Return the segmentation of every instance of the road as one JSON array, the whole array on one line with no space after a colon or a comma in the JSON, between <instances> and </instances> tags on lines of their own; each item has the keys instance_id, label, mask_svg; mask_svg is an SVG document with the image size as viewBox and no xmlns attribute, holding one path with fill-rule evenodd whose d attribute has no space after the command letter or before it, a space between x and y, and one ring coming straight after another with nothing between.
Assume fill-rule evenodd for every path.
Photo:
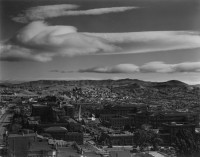
<instances>
[{"instance_id":1,"label":"road","mask_svg":"<svg viewBox=\"0 0 200 157\"><path fill-rule=\"evenodd\" d=\"M6 129L4 126L10 123L10 117L12 117L12 114L6 113L2 115L0 119L0 144L4 143L3 142L3 135Z\"/></svg>"}]
</instances>

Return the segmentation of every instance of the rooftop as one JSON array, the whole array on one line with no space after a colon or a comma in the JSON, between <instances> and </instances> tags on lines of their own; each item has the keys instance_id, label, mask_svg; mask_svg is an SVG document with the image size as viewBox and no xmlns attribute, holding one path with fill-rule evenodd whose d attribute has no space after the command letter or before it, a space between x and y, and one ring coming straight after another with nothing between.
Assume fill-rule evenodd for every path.
<instances>
[{"instance_id":1,"label":"rooftop","mask_svg":"<svg viewBox=\"0 0 200 157\"><path fill-rule=\"evenodd\" d=\"M33 137L37 135L35 133L31 133L29 134L22 134L24 135L20 134L9 134L8 137L9 138L22 137Z\"/></svg>"},{"instance_id":2,"label":"rooftop","mask_svg":"<svg viewBox=\"0 0 200 157\"><path fill-rule=\"evenodd\" d=\"M52 150L51 145L48 145L48 142L32 142L30 146L29 151L52 151L53 149Z\"/></svg>"},{"instance_id":3,"label":"rooftop","mask_svg":"<svg viewBox=\"0 0 200 157\"><path fill-rule=\"evenodd\" d=\"M56 132L61 131L66 132L68 130L64 127L58 126L55 126L51 127L47 128L46 127L45 132Z\"/></svg>"}]
</instances>

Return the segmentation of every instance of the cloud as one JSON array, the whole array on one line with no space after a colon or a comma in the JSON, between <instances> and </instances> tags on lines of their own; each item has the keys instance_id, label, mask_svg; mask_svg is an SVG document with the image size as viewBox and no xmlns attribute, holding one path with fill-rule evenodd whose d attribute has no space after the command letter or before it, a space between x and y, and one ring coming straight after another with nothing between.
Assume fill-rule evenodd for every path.
<instances>
[{"instance_id":1,"label":"cloud","mask_svg":"<svg viewBox=\"0 0 200 157\"><path fill-rule=\"evenodd\" d=\"M35 53L33 56L34 51L35 50L33 50L26 48L15 45L5 44L1 44L0 53L0 60L3 61L33 61L44 62L51 61L53 56L53 54L47 53L41 53L43 54Z\"/></svg>"},{"instance_id":2,"label":"cloud","mask_svg":"<svg viewBox=\"0 0 200 157\"><path fill-rule=\"evenodd\" d=\"M1 43L0 59L6 61L14 61L29 60L43 62L51 61L54 57L58 56L65 57L69 57L83 55L94 55L117 54L140 53L147 53L151 52L160 51L187 49L200 48L200 37L199 32L181 31L162 31L140 32L114 33L96 33L78 32L76 27L70 26L62 26L56 25L54 26L50 26L42 21L34 21L29 24L23 28L14 36L9 40L5 42Z\"/></svg>"},{"instance_id":3,"label":"cloud","mask_svg":"<svg viewBox=\"0 0 200 157\"><path fill-rule=\"evenodd\" d=\"M50 72L61 73L68 73L68 71L62 70L58 70L54 69L56 70L50 70Z\"/></svg>"},{"instance_id":4,"label":"cloud","mask_svg":"<svg viewBox=\"0 0 200 157\"><path fill-rule=\"evenodd\" d=\"M49 18L53 18L63 16L70 16L87 15L98 15L110 13L124 12L125 11L138 8L139 7L116 7L104 8L100 8L85 10L73 10L76 9L80 6L72 4L61 4L59 5L55 5L39 6L30 8L24 11L25 12L16 16L11 19L15 21L15 22L26 23L30 22L31 21L44 20Z\"/></svg>"},{"instance_id":5,"label":"cloud","mask_svg":"<svg viewBox=\"0 0 200 157\"><path fill-rule=\"evenodd\" d=\"M132 73L167 73L186 72L200 72L200 62L186 62L175 64L167 64L163 62L158 62L158 61L156 62L150 62L145 64L141 66L139 66L132 64L120 64L112 66L104 67L96 67L92 68L84 69L79 70L78 72L85 73L85 72L94 73Z\"/></svg>"},{"instance_id":6,"label":"cloud","mask_svg":"<svg viewBox=\"0 0 200 157\"><path fill-rule=\"evenodd\" d=\"M131 73L138 72L139 69L137 68L139 67L133 64L119 64L117 65L116 65L112 67L97 67L86 69L79 70L79 72L88 72L103 73Z\"/></svg>"},{"instance_id":7,"label":"cloud","mask_svg":"<svg viewBox=\"0 0 200 157\"><path fill-rule=\"evenodd\" d=\"M175 72L173 68L175 65L173 64L166 64L163 62L150 62L148 63L147 63L141 66L140 68L140 72L149 73L153 72L154 73L164 73Z\"/></svg>"},{"instance_id":8,"label":"cloud","mask_svg":"<svg viewBox=\"0 0 200 157\"><path fill-rule=\"evenodd\" d=\"M163 62L150 62L140 67L140 71L145 73L145 72L149 73L150 72L162 73L166 73L183 72L200 72L200 62L186 62L175 64L166 64Z\"/></svg>"}]
</instances>

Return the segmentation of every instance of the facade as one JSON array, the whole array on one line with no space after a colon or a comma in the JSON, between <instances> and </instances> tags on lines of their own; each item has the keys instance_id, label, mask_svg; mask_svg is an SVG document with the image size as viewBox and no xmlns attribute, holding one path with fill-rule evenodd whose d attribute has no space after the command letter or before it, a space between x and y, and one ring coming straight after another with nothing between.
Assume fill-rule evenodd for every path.
<instances>
[{"instance_id":1,"label":"facade","mask_svg":"<svg viewBox=\"0 0 200 157\"><path fill-rule=\"evenodd\" d=\"M46 142L32 142L28 151L27 157L56 157L57 155L57 153L55 149L53 149L51 145L48 145L48 142L44 141Z\"/></svg>"},{"instance_id":2,"label":"facade","mask_svg":"<svg viewBox=\"0 0 200 157\"><path fill-rule=\"evenodd\" d=\"M100 121L109 121L111 118L115 116L115 114L100 114L100 117L98 117L102 120Z\"/></svg>"},{"instance_id":3,"label":"facade","mask_svg":"<svg viewBox=\"0 0 200 157\"><path fill-rule=\"evenodd\" d=\"M164 123L163 126L164 130L168 133L169 133L169 139L168 139L170 144L172 144L174 142L175 138L174 138L179 131L182 130L186 130L190 132L191 136L195 136L195 124L191 124L177 123L174 122L170 123Z\"/></svg>"},{"instance_id":4,"label":"facade","mask_svg":"<svg viewBox=\"0 0 200 157\"><path fill-rule=\"evenodd\" d=\"M67 122L69 126L69 130L72 132L78 132L82 131L82 127L81 124L74 120L75 119L69 118L67 121Z\"/></svg>"},{"instance_id":5,"label":"facade","mask_svg":"<svg viewBox=\"0 0 200 157\"><path fill-rule=\"evenodd\" d=\"M39 116L40 118L42 123L52 122L56 121L55 116L54 118L53 110L51 106L38 104L33 104L32 107L32 111L31 116Z\"/></svg>"},{"instance_id":6,"label":"facade","mask_svg":"<svg viewBox=\"0 0 200 157\"><path fill-rule=\"evenodd\" d=\"M65 110L62 108L57 108L53 107L52 109L53 115L53 117L57 122L60 121L61 118L65 116Z\"/></svg>"},{"instance_id":7,"label":"facade","mask_svg":"<svg viewBox=\"0 0 200 157\"><path fill-rule=\"evenodd\" d=\"M126 117L120 116L118 117L113 117L110 119L110 123L113 129L114 128L118 129L122 129L127 125L132 126L134 123L134 117Z\"/></svg>"},{"instance_id":8,"label":"facade","mask_svg":"<svg viewBox=\"0 0 200 157\"><path fill-rule=\"evenodd\" d=\"M77 132L69 132L66 134L65 141L74 141L78 144L83 144L83 133Z\"/></svg>"},{"instance_id":9,"label":"facade","mask_svg":"<svg viewBox=\"0 0 200 157\"><path fill-rule=\"evenodd\" d=\"M51 135L54 139L60 140L64 140L68 131L67 130L65 127L53 126L55 127L50 127L45 129L45 133L47 133Z\"/></svg>"},{"instance_id":10,"label":"facade","mask_svg":"<svg viewBox=\"0 0 200 157\"><path fill-rule=\"evenodd\" d=\"M68 116L72 118L74 118L75 112L75 107L72 105L65 105L63 106L66 114L66 116Z\"/></svg>"},{"instance_id":11,"label":"facade","mask_svg":"<svg viewBox=\"0 0 200 157\"><path fill-rule=\"evenodd\" d=\"M139 127L144 124L150 124L154 129L161 128L163 127L162 123L169 123L173 122L182 123L187 123L196 124L194 125L198 126L198 121L199 119L198 114L194 113L190 113L186 112L182 113L183 112L137 112L139 113L135 113L134 116L135 126L138 127Z\"/></svg>"},{"instance_id":12,"label":"facade","mask_svg":"<svg viewBox=\"0 0 200 157\"><path fill-rule=\"evenodd\" d=\"M123 133L117 134L111 133L113 134L108 133L110 134L104 134L105 142L106 145L114 145L118 146L116 145L120 146L133 145L134 143L134 134L132 133Z\"/></svg>"},{"instance_id":13,"label":"facade","mask_svg":"<svg viewBox=\"0 0 200 157\"><path fill-rule=\"evenodd\" d=\"M135 114L134 113L134 118L135 124L134 125L139 128L140 127L144 124L148 124L149 122L149 117L150 113L148 112L140 112Z\"/></svg>"},{"instance_id":14,"label":"facade","mask_svg":"<svg viewBox=\"0 0 200 157\"><path fill-rule=\"evenodd\" d=\"M140 105L130 105L120 106L104 107L104 108L101 112L101 114L113 114L117 115L126 116L126 115L135 113L139 111L145 111L147 110L147 106L142 104Z\"/></svg>"},{"instance_id":15,"label":"facade","mask_svg":"<svg viewBox=\"0 0 200 157\"><path fill-rule=\"evenodd\" d=\"M154 128L159 128L163 126L162 124L165 123L177 122L178 123L187 123L196 124L197 122L196 123L198 116L197 118L197 114L193 113L188 113L172 112L168 113L170 112L162 112L160 113L152 113L154 114L150 115L149 120L149 125L150 123L153 127Z\"/></svg>"},{"instance_id":16,"label":"facade","mask_svg":"<svg viewBox=\"0 0 200 157\"><path fill-rule=\"evenodd\" d=\"M27 134L23 135L15 134L10 134L8 137L7 143L8 145L8 157L27 157L29 148L31 143L37 140L36 134Z\"/></svg>"}]
</instances>

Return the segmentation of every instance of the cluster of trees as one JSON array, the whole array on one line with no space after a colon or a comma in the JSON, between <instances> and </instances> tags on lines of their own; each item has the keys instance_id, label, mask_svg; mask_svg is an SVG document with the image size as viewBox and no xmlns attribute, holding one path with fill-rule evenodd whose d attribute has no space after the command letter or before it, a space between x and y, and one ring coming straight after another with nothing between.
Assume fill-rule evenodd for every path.
<instances>
[{"instance_id":1,"label":"cluster of trees","mask_svg":"<svg viewBox=\"0 0 200 157\"><path fill-rule=\"evenodd\" d=\"M176 134L173 138L174 139L174 143L172 143L173 148L174 147L177 157L199 157L200 155L200 139L190 132L189 130L185 129L180 129ZM135 144L137 148L139 148L140 151L144 151L146 149L150 146L151 146L153 150L158 150L158 146L162 144L163 142L163 140L158 136L160 135L156 133L150 129L146 126L139 129L138 128L135 132Z\"/></svg>"},{"instance_id":2,"label":"cluster of trees","mask_svg":"<svg viewBox=\"0 0 200 157\"><path fill-rule=\"evenodd\" d=\"M178 131L174 138L175 139L173 145L176 150L177 154L177 156L184 157L199 157L200 155L200 147L198 139L193 136L190 131L185 129L182 129Z\"/></svg>"},{"instance_id":3,"label":"cluster of trees","mask_svg":"<svg viewBox=\"0 0 200 157\"><path fill-rule=\"evenodd\" d=\"M149 129L147 129L141 128L143 129L138 129L135 131L134 140L135 138L135 143L136 147L139 147L140 151L143 151L144 149L149 147L150 145L153 149L154 150L158 150L158 146L163 143L163 140L161 139L157 133Z\"/></svg>"}]
</instances>

